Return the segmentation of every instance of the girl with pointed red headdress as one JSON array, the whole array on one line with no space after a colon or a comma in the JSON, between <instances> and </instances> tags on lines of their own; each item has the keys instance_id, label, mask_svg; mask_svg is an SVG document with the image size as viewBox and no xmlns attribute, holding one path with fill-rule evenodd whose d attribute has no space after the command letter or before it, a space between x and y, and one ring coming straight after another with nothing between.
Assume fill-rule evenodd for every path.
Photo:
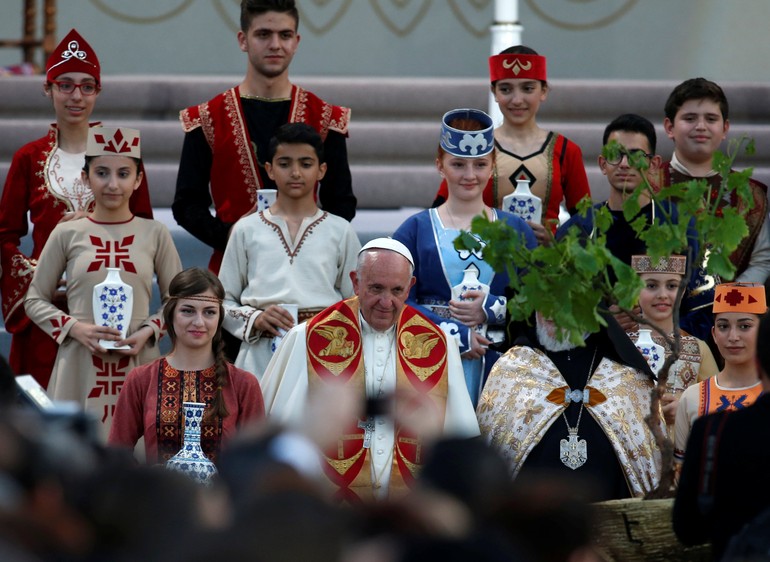
<instances>
[{"instance_id":1,"label":"girl with pointed red headdress","mask_svg":"<svg viewBox=\"0 0 770 562\"><path fill-rule=\"evenodd\" d=\"M73 28L55 48L47 62L43 94L52 101L56 119L45 136L25 145L16 152L7 175L0 203L0 290L5 327L12 336L9 363L16 374L30 374L45 388L48 384L58 347L55 341L39 330L24 313L23 301L45 242L58 222L82 218L94 203L91 192L81 179L89 127L100 125L89 121L102 87L100 64L93 47ZM138 216L153 218L146 178L143 174L141 185L131 199L131 209ZM32 223L32 250L28 253L21 248L21 241L27 234ZM64 305L62 289L59 304Z\"/></svg>"}]
</instances>

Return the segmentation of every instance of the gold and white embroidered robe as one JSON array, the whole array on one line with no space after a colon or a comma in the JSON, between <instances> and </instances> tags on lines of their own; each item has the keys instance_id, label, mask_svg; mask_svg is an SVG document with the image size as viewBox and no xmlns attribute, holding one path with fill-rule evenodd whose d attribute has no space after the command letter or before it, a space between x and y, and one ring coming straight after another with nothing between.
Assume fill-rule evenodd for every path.
<instances>
[{"instance_id":1,"label":"gold and white embroidered robe","mask_svg":"<svg viewBox=\"0 0 770 562\"><path fill-rule=\"evenodd\" d=\"M514 347L504 354L493 367L481 396L477 411L482 438L500 452L509 464L513 477L518 474L531 451L538 444L549 427L559 418L566 407L565 403L546 399L556 390L567 387L567 383L550 359L543 352L527 347ZM585 388L591 389L591 404L586 404L585 411L595 419L609 440L624 472L631 494L640 496L652 490L659 482L661 462L660 452L644 419L649 411L650 393L653 383L645 374L603 357Z\"/></svg>"}]
</instances>

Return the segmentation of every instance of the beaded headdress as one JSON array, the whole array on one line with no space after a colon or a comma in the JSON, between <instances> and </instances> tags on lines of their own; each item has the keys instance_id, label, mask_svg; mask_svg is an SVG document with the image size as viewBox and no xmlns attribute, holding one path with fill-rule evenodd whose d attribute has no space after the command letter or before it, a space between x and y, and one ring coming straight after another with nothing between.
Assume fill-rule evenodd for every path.
<instances>
[{"instance_id":1,"label":"beaded headdress","mask_svg":"<svg viewBox=\"0 0 770 562\"><path fill-rule=\"evenodd\" d=\"M763 285L756 283L725 283L716 286L713 306L712 310L714 314L726 312L739 312L763 315L767 310L765 289Z\"/></svg>"},{"instance_id":2,"label":"beaded headdress","mask_svg":"<svg viewBox=\"0 0 770 562\"><path fill-rule=\"evenodd\" d=\"M91 127L88 132L88 136L86 150L86 156L125 156L135 158L141 158L140 137L140 131L135 129L120 127Z\"/></svg>"},{"instance_id":3,"label":"beaded headdress","mask_svg":"<svg viewBox=\"0 0 770 562\"><path fill-rule=\"evenodd\" d=\"M673 255L669 257L662 257L653 265L653 261L649 255L633 255L631 258L631 266L638 274L651 273L671 273L684 275L686 271L686 256L680 255Z\"/></svg>"},{"instance_id":4,"label":"beaded headdress","mask_svg":"<svg viewBox=\"0 0 770 562\"><path fill-rule=\"evenodd\" d=\"M100 84L100 64L95 52L88 42L73 28L61 41L50 55L46 63L46 80L50 82L62 74L69 72L80 72L92 75L96 82Z\"/></svg>"},{"instance_id":5,"label":"beaded headdress","mask_svg":"<svg viewBox=\"0 0 770 562\"><path fill-rule=\"evenodd\" d=\"M490 81L495 82L502 79L529 79L533 80L546 81L546 59L543 55L520 54L497 54L489 57L489 63Z\"/></svg>"},{"instance_id":6,"label":"beaded headdress","mask_svg":"<svg viewBox=\"0 0 770 562\"><path fill-rule=\"evenodd\" d=\"M494 125L491 117L483 111L475 109L456 109L445 113L442 119L442 125L440 141L441 148L447 153L457 157L472 158L484 156L492 152L494 148ZM469 119L479 122L482 126L482 130L466 131L452 127L448 124L455 119Z\"/></svg>"},{"instance_id":7,"label":"beaded headdress","mask_svg":"<svg viewBox=\"0 0 770 562\"><path fill-rule=\"evenodd\" d=\"M168 300L183 300L181 299L206 302L210 302L219 304L223 304L223 299L220 299L219 297L207 295L189 295L185 296L179 295L174 296L170 296Z\"/></svg>"}]
</instances>

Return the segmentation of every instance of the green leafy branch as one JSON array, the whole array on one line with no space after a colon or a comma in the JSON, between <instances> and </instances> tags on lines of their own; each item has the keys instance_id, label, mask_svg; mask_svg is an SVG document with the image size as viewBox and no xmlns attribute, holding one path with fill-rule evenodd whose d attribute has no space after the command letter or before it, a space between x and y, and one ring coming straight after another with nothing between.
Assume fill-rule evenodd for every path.
<instances>
[{"instance_id":1,"label":"green leafy branch","mask_svg":"<svg viewBox=\"0 0 770 562\"><path fill-rule=\"evenodd\" d=\"M722 178L718 189L713 191L705 180L693 180L664 187L652 195L655 201L667 200L677 202L680 218L679 224L666 223L659 228L641 228L636 232L646 244L650 255L655 258L671 256L686 238L687 219L694 218L700 251L698 256L692 256L696 264L703 264L707 256L704 273L728 280L734 278L736 269L730 260L730 255L748 234L745 215L754 206L750 183L753 167L738 172L731 168L741 148L747 154L753 154L755 149L753 140L743 137L729 141L726 154L718 151L713 155L712 167ZM736 203L740 201L744 204L739 207Z\"/></svg>"},{"instance_id":2,"label":"green leafy branch","mask_svg":"<svg viewBox=\"0 0 770 562\"><path fill-rule=\"evenodd\" d=\"M474 218L470 232L462 232L455 242L456 249L482 251L485 259L495 270L508 272L513 293L508 306L512 320L528 320L536 310L553 319L566 332L573 343L581 345L586 332L595 332L606 325L600 310L612 304L629 313L637 303L642 282L632 268L613 256L606 247L606 234L614 220L607 206L595 208L587 197L577 207L583 217L591 212L594 229L588 237L577 227L571 228L562 239L528 250L521 236L503 221L491 221L482 216ZM623 214L647 248L647 253L655 260L675 254L688 254L688 231L693 220L699 254L688 256L688 263L703 268L704 274L732 280L736 271L729 257L749 232L744 216L753 203L749 181L753 169L734 172L731 168L740 148L744 146L750 155L754 144L743 137L729 142L727 154L714 154L714 169L723 179L718 190L714 194L705 180L694 180L655 189L642 172L643 181L624 203ZM650 225L640 214L639 195L647 195L661 215ZM607 159L616 159L625 148L612 140L601 152ZM630 164L644 172L650 164L644 155L632 153ZM731 197L744 201L744 207L720 206L719 202ZM676 202L678 218L672 217L668 206L661 205L662 201Z\"/></svg>"},{"instance_id":3,"label":"green leafy branch","mask_svg":"<svg viewBox=\"0 0 770 562\"><path fill-rule=\"evenodd\" d=\"M472 223L472 233L464 232L454 241L457 249L483 251L484 260L497 271L504 271L508 273L513 294L507 303L512 320L528 321L536 310L555 321L575 345L585 345L584 339L587 332L597 332L607 324L601 312L603 303L615 303L624 308L633 308L643 284L632 268L618 259L607 249L605 233L611 222L600 212L596 214L598 228L593 236L586 239L577 229L569 231L565 237L548 245L539 245L530 251L522 237L503 221L491 221L481 216L475 217ZM590 199L580 203L584 211L590 206ZM617 281L613 283L613 274Z\"/></svg>"},{"instance_id":4,"label":"green leafy branch","mask_svg":"<svg viewBox=\"0 0 770 562\"><path fill-rule=\"evenodd\" d=\"M698 268L702 276L732 280L736 270L730 259L731 254L748 234L745 216L754 204L749 179L753 170L733 171L732 166L742 147L748 155L754 152L754 142L743 137L729 141L726 153L715 152L711 165L723 180L715 191L705 180L693 180L659 188L649 182L647 173L650 163L644 154L630 153L614 140L603 148L602 155L609 160L619 160L619 156L626 155L631 166L639 170L643 181L625 201L623 207L624 216L647 248L647 253L654 260L680 253L687 255L687 269L674 306L674 338L653 326L671 350L671 354L664 363L652 394L650 412L646 420L661 451L663 468L660 486L650 497L664 497L670 492L673 481L673 445L660 425L660 399L665 390L670 368L679 357L681 346L679 311L693 269ZM471 232L464 232L454 241L457 249L483 251L484 260L496 270L508 273L513 294L507 303L511 318L516 321L529 321L536 310L554 321L574 345L585 345L585 333L596 333L607 323L601 312L613 305L641 324L648 322L634 312L643 283L635 271L610 253L606 246L606 235L614 219L606 205L595 209L588 198L579 204L579 212L584 216L592 214L593 229L588 237L577 225L559 239L529 250L521 236L503 221L492 222L481 216L474 218ZM650 199L659 215L650 225L642 214L639 199ZM694 232L698 250L694 256L687 236ZM672 206L661 204L665 201L675 202L678 216L673 216Z\"/></svg>"}]
</instances>

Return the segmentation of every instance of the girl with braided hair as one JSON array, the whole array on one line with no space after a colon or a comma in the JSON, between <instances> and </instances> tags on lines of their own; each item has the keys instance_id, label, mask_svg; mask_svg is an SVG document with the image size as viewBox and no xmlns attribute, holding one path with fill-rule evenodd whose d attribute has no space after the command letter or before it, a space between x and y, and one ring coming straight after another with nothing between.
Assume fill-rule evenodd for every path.
<instances>
[{"instance_id":1,"label":"girl with braided hair","mask_svg":"<svg viewBox=\"0 0 770 562\"><path fill-rule=\"evenodd\" d=\"M228 363L225 357L222 333L224 288L218 278L208 270L190 267L176 275L169 287L169 298L164 308L163 317L172 345L171 351L164 357L136 368L129 373L118 400L109 439L110 445L133 447L143 436L147 463L163 463L179 451L183 437L183 402L207 403L201 434L201 442L204 452L215 462L222 446L246 422L264 418L264 407L261 389L255 376Z\"/></svg>"}]
</instances>

